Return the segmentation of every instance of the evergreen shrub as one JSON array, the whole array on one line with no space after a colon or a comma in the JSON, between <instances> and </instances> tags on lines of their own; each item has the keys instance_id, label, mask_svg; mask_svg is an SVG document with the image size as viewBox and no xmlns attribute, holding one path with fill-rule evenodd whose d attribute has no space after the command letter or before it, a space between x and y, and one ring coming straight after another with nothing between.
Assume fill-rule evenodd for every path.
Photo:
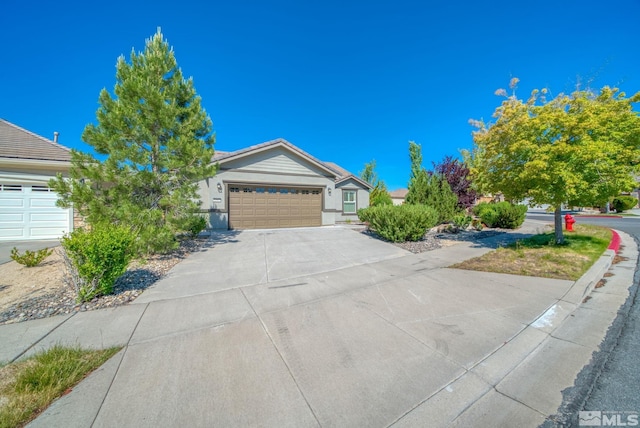
<instances>
[{"instance_id":1,"label":"evergreen shrub","mask_svg":"<svg viewBox=\"0 0 640 428\"><path fill-rule=\"evenodd\" d=\"M418 241L423 238L428 229L436 225L438 220L438 214L433 208L422 205L405 205L396 206L390 205L375 206L359 210L358 215L360 220L368 223L370 228L383 238L392 242Z\"/></svg>"}]
</instances>

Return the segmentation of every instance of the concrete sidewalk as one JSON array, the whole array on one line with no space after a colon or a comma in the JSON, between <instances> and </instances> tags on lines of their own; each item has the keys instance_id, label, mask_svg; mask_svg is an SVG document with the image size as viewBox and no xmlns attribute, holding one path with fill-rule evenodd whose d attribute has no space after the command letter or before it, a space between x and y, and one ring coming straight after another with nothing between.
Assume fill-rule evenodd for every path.
<instances>
[{"instance_id":1,"label":"concrete sidewalk","mask_svg":"<svg viewBox=\"0 0 640 428\"><path fill-rule=\"evenodd\" d=\"M30 426L329 426L537 426L558 409L563 388L569 387L600 342L631 286L638 251L633 239L623 234L624 256L630 259L609 268L613 254L608 251L580 281L574 282L449 269L450 264L485 253L509 237L498 236L476 244L464 243L420 254L385 252L378 241L361 241L362 235L342 235L351 244L365 261L339 267L315 265L299 275L299 269L274 273L282 245L262 234L263 249L273 244L274 251L263 250L267 260L251 273L249 263L231 266L239 275L225 274L233 260L223 257L233 243L220 244L216 258L203 252L190 257L129 306L0 326L0 361L28 355L56 343L77 343L88 348L124 345L124 349L36 419ZM608 269L613 275L604 288L592 293L591 288ZM523 236L541 226L530 222L516 234ZM246 240L246 249L258 247L260 234ZM303 251L302 244L286 251ZM581 305L586 295L593 297Z\"/></svg>"}]
</instances>

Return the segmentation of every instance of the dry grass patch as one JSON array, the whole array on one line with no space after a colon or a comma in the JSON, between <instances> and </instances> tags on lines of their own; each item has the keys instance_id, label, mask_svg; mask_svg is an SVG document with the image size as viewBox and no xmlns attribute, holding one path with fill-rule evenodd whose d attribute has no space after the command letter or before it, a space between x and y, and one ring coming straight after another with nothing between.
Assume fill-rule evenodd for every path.
<instances>
[{"instance_id":1,"label":"dry grass patch","mask_svg":"<svg viewBox=\"0 0 640 428\"><path fill-rule=\"evenodd\" d=\"M576 280L581 277L602 254L606 249L611 239L611 231L605 228L588 225L579 225L574 233L565 233L565 245L554 245L554 236L553 232L537 235L491 252L479 257L450 266L454 268L559 279Z\"/></svg>"},{"instance_id":2,"label":"dry grass patch","mask_svg":"<svg viewBox=\"0 0 640 428\"><path fill-rule=\"evenodd\" d=\"M26 360L12 363L0 368L0 428L18 427L23 426L44 410L57 398L63 395L78 383L89 373L96 369L117 352L121 348L112 348L94 351L55 346Z\"/></svg>"}]
</instances>

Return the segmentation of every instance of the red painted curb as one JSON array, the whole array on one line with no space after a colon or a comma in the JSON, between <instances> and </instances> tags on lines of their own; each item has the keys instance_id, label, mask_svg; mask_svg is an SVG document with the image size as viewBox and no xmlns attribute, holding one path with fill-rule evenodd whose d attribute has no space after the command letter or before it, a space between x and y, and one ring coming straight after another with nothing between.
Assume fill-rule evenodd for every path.
<instances>
[{"instance_id":1,"label":"red painted curb","mask_svg":"<svg viewBox=\"0 0 640 428\"><path fill-rule=\"evenodd\" d=\"M610 243L608 247L608 249L614 250L617 254L618 252L620 247L621 241L620 235L614 230L610 230L612 231L612 238Z\"/></svg>"},{"instance_id":2,"label":"red painted curb","mask_svg":"<svg viewBox=\"0 0 640 428\"><path fill-rule=\"evenodd\" d=\"M617 215L609 215L605 214L601 215L586 215L576 214L576 217L581 218L579 217L588 218L623 218L623 216Z\"/></svg>"}]
</instances>

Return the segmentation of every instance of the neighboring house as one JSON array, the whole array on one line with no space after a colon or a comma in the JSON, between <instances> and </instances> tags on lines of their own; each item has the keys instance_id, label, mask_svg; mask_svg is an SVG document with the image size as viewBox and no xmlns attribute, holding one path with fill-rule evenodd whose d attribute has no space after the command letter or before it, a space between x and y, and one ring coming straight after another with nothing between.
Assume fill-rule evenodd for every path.
<instances>
[{"instance_id":1,"label":"neighboring house","mask_svg":"<svg viewBox=\"0 0 640 428\"><path fill-rule=\"evenodd\" d=\"M408 191L407 189L399 189L391 192L390 193L391 199L393 203L393 205L400 205L404 204Z\"/></svg>"},{"instance_id":2,"label":"neighboring house","mask_svg":"<svg viewBox=\"0 0 640 428\"><path fill-rule=\"evenodd\" d=\"M0 118L0 240L17 240L50 239L58 238L73 229L73 217L71 209L63 209L56 206L57 196L47 185L48 181L58 173L67 174L70 168L71 153L69 149L57 143L57 133L54 134L54 142L4 120Z\"/></svg>"},{"instance_id":3,"label":"neighboring house","mask_svg":"<svg viewBox=\"0 0 640 428\"><path fill-rule=\"evenodd\" d=\"M338 222L357 219L357 209L368 207L370 185L337 165L319 160L283 139L278 139L232 152L216 151L213 161L220 165L216 175L200 182L201 209L209 213L210 227L214 229L252 229L332 225Z\"/></svg>"}]
</instances>

